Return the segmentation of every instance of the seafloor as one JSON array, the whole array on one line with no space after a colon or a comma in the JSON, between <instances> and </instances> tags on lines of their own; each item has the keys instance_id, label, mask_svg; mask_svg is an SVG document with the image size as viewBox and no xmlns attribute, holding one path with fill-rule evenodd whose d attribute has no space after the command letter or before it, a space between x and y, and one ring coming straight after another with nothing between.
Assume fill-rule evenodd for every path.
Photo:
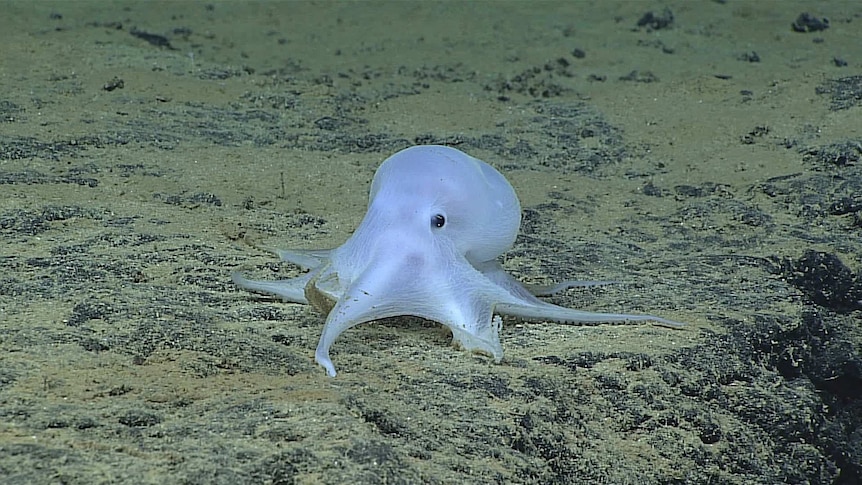
<instances>
[{"instance_id":1,"label":"seafloor","mask_svg":"<svg viewBox=\"0 0 862 485\"><path fill-rule=\"evenodd\" d=\"M381 3L2 2L0 20L0 481L6 485L38 483L554 484L559 483L861 483L862 471L862 5L858 2L679 2L415 2ZM351 328L332 347L339 377L329 379L312 359L324 318L311 308L241 291L229 282L233 270L266 279L295 276L297 268L276 261L266 248L327 248L342 243L362 218L371 177L380 161L401 148L424 143L451 144L500 168L518 192L524 209L522 233L503 264L530 284L575 279L619 281L616 285L570 290L551 301L584 310L651 313L689 323L684 331L641 325L576 326L504 319L502 364L454 349L443 326L413 318L397 318Z\"/></svg>"}]
</instances>

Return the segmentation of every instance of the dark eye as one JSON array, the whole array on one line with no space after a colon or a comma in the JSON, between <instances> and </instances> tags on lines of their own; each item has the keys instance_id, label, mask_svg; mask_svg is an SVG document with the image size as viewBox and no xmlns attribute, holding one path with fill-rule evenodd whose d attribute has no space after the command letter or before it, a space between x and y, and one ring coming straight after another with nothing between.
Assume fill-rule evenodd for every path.
<instances>
[{"instance_id":1,"label":"dark eye","mask_svg":"<svg viewBox=\"0 0 862 485\"><path fill-rule=\"evenodd\" d=\"M433 216L432 215L431 221L432 227L441 228L445 225L446 220L444 216L441 214L437 214Z\"/></svg>"}]
</instances>

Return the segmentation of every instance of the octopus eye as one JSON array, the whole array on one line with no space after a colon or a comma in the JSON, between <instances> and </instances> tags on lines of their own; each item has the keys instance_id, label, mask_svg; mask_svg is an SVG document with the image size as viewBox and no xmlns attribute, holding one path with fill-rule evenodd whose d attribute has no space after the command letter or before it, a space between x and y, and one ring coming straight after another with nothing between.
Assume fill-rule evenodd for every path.
<instances>
[{"instance_id":1,"label":"octopus eye","mask_svg":"<svg viewBox=\"0 0 862 485\"><path fill-rule=\"evenodd\" d=\"M431 222L432 227L438 228L442 228L445 224L446 220L444 216L441 214L437 214L433 216L432 215Z\"/></svg>"}]
</instances>

